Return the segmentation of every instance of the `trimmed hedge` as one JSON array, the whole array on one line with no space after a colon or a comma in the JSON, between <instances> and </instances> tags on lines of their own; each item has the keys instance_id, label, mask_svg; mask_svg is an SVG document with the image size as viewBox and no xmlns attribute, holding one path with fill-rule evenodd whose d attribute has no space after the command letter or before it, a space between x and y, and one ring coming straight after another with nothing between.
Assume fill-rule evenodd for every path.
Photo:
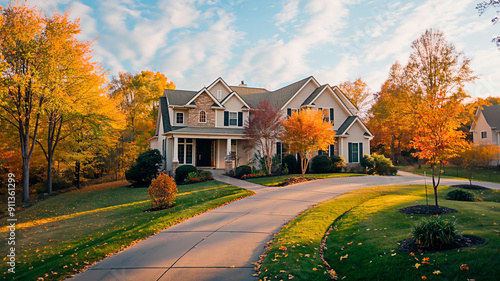
<instances>
[{"instance_id":1,"label":"trimmed hedge","mask_svg":"<svg viewBox=\"0 0 500 281\"><path fill-rule=\"evenodd\" d=\"M326 155L317 155L312 159L312 163L311 167L313 172L316 173L327 173L331 172L332 168L332 161L330 157Z\"/></svg>"},{"instance_id":2,"label":"trimmed hedge","mask_svg":"<svg viewBox=\"0 0 500 281\"><path fill-rule=\"evenodd\" d=\"M237 167L235 171L235 177L238 178L242 178L243 175L251 174L252 172L252 170L250 166L246 165L242 165L238 167Z\"/></svg>"},{"instance_id":3,"label":"trimmed hedge","mask_svg":"<svg viewBox=\"0 0 500 281\"><path fill-rule=\"evenodd\" d=\"M183 166L179 166L175 171L175 181L178 183L182 183L187 179L187 175L192 172L196 172L197 174L197 168L192 165L181 165Z\"/></svg>"},{"instance_id":4,"label":"trimmed hedge","mask_svg":"<svg viewBox=\"0 0 500 281\"><path fill-rule=\"evenodd\" d=\"M384 155L380 155L374 154L372 156L373 158L375 163L374 172L379 175L396 175L398 171L396 167L394 167L390 159L386 158Z\"/></svg>"}]
</instances>

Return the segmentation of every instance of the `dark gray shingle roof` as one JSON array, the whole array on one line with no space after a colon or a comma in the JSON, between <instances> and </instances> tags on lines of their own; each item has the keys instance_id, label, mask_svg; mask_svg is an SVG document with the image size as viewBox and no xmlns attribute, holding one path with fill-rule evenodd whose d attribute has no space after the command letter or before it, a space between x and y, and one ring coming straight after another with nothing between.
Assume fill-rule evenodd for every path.
<instances>
[{"instance_id":1,"label":"dark gray shingle roof","mask_svg":"<svg viewBox=\"0 0 500 281\"><path fill-rule=\"evenodd\" d=\"M500 105L490 105L492 106L485 107L482 111L485 118L488 124L491 128L496 130L500 130Z\"/></svg>"},{"instance_id":2,"label":"dark gray shingle roof","mask_svg":"<svg viewBox=\"0 0 500 281\"><path fill-rule=\"evenodd\" d=\"M302 105L304 106L307 105L311 105L310 103L314 100L325 87L327 87L327 85L325 84L315 89L303 103Z\"/></svg>"},{"instance_id":3,"label":"dark gray shingle roof","mask_svg":"<svg viewBox=\"0 0 500 281\"><path fill-rule=\"evenodd\" d=\"M167 99L164 97L160 97L160 104L162 116L163 126L163 131L166 132L170 131L171 129L171 125L169 115Z\"/></svg>"},{"instance_id":4,"label":"dark gray shingle roof","mask_svg":"<svg viewBox=\"0 0 500 281\"><path fill-rule=\"evenodd\" d=\"M169 105L184 105L198 93L197 91L176 90L171 90L168 89L164 90L164 95L168 97Z\"/></svg>"},{"instance_id":5,"label":"dark gray shingle roof","mask_svg":"<svg viewBox=\"0 0 500 281\"><path fill-rule=\"evenodd\" d=\"M343 135L347 132L346 131L357 118L357 116L349 116L339 128L337 129L336 134L337 135Z\"/></svg>"}]
</instances>

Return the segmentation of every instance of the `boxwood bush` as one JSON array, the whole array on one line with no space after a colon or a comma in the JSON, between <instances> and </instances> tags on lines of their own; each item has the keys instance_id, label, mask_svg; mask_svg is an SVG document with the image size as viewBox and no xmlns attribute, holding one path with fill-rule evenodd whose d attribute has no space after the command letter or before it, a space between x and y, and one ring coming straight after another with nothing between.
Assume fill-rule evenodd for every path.
<instances>
[{"instance_id":1,"label":"boxwood bush","mask_svg":"<svg viewBox=\"0 0 500 281\"><path fill-rule=\"evenodd\" d=\"M161 165L162 161L162 157L159 150L155 149L153 150L149 150L141 154L137 157L135 165L125 172L125 178L135 186L145 185L149 185L156 176Z\"/></svg>"},{"instance_id":2,"label":"boxwood bush","mask_svg":"<svg viewBox=\"0 0 500 281\"><path fill-rule=\"evenodd\" d=\"M240 178L244 175L253 173L252 172L252 170L250 166L246 165L240 165L242 166L238 166L235 171L235 176L236 178Z\"/></svg>"},{"instance_id":3,"label":"boxwood bush","mask_svg":"<svg viewBox=\"0 0 500 281\"><path fill-rule=\"evenodd\" d=\"M283 162L282 167L285 167L285 163L288 170L289 174L293 174L297 173L296 166L297 168L297 161L294 155L290 154L288 154L283 158Z\"/></svg>"},{"instance_id":4,"label":"boxwood bush","mask_svg":"<svg viewBox=\"0 0 500 281\"><path fill-rule=\"evenodd\" d=\"M336 172L337 173L342 171L342 169L346 167L346 163L344 158L342 156L336 155L332 155L331 158L332 163L331 170L332 172Z\"/></svg>"},{"instance_id":5,"label":"boxwood bush","mask_svg":"<svg viewBox=\"0 0 500 281\"><path fill-rule=\"evenodd\" d=\"M311 167L313 172L316 173L327 173L331 172L332 168L332 161L330 157L326 155L317 155L312 159L312 163Z\"/></svg>"},{"instance_id":6,"label":"boxwood bush","mask_svg":"<svg viewBox=\"0 0 500 281\"><path fill-rule=\"evenodd\" d=\"M175 181L178 183L182 183L187 179L187 175L192 172L196 172L197 174L197 168L192 165L181 165L183 166L179 166L175 171Z\"/></svg>"},{"instance_id":7,"label":"boxwood bush","mask_svg":"<svg viewBox=\"0 0 500 281\"><path fill-rule=\"evenodd\" d=\"M468 191L461 189L456 189L452 191L451 191L447 194L446 199L450 200L463 201L474 201L474 194Z\"/></svg>"}]
</instances>

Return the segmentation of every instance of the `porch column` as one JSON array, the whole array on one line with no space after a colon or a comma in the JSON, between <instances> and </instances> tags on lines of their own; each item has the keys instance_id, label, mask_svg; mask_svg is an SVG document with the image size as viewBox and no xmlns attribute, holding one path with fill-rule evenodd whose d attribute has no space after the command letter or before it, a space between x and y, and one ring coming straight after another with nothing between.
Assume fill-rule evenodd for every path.
<instances>
[{"instance_id":1,"label":"porch column","mask_svg":"<svg viewBox=\"0 0 500 281\"><path fill-rule=\"evenodd\" d=\"M227 141L227 147L226 156L230 154L231 152L231 145L232 139L228 138Z\"/></svg>"},{"instance_id":2,"label":"porch column","mask_svg":"<svg viewBox=\"0 0 500 281\"><path fill-rule=\"evenodd\" d=\"M227 140L226 150L225 161L225 170L226 174L231 175L231 176L235 174L234 173L233 161L231 157L231 140L229 137Z\"/></svg>"},{"instance_id":3,"label":"porch column","mask_svg":"<svg viewBox=\"0 0 500 281\"><path fill-rule=\"evenodd\" d=\"M171 175L174 176L175 176L175 172L178 167L179 167L178 152L178 139L177 137L173 137L173 151L172 168Z\"/></svg>"}]
</instances>

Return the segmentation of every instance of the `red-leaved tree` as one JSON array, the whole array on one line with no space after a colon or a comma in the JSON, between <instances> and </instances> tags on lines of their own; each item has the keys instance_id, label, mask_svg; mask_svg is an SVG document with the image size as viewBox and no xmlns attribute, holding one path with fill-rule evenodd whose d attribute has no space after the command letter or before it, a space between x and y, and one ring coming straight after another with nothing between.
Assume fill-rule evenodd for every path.
<instances>
[{"instance_id":1,"label":"red-leaved tree","mask_svg":"<svg viewBox=\"0 0 500 281\"><path fill-rule=\"evenodd\" d=\"M259 102L256 107L251 109L250 116L244 127L246 136L248 139L249 146L255 147L261 150L265 161L264 161L268 175L271 171L272 163L272 150L281 134L283 130L280 120L281 116L278 106L269 102L268 100L264 99Z\"/></svg>"}]
</instances>

